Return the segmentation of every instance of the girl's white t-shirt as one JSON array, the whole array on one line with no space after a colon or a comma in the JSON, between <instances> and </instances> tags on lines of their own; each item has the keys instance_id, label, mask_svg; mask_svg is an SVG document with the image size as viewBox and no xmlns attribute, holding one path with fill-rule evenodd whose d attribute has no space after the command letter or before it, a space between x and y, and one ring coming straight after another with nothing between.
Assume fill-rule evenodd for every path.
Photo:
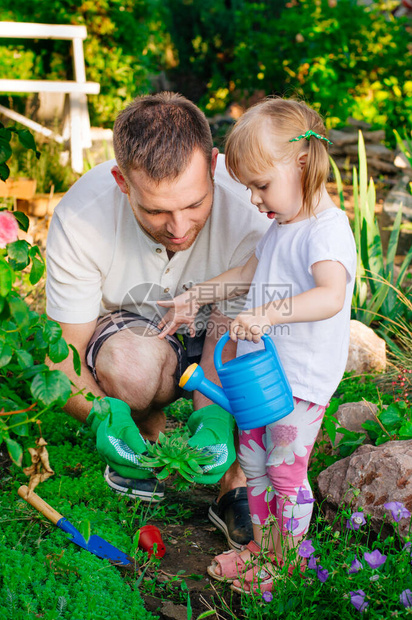
<instances>
[{"instance_id":1,"label":"girl's white t-shirt","mask_svg":"<svg viewBox=\"0 0 412 620\"><path fill-rule=\"evenodd\" d=\"M280 225L275 221L256 247L256 255L259 261L244 309L262 306L270 301L275 303L286 318L291 311L290 298L313 288L315 284L312 273L312 265L317 262L327 260L339 261L346 268L347 276L345 303L341 311L331 318L315 322L279 324L271 327L270 334L276 346L294 396L321 405L326 405L339 384L345 369L348 355L351 305L356 269L356 249L353 235L346 214L338 208L330 208L313 217L293 223ZM258 345L247 341L238 341L237 356L265 347L261 340Z\"/></svg>"}]
</instances>

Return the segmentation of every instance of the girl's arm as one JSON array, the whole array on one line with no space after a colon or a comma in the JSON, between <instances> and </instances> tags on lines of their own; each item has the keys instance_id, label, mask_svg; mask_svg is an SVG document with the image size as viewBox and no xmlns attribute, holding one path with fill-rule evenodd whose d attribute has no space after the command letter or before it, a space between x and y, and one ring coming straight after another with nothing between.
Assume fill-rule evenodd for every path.
<instances>
[{"instance_id":1,"label":"girl's arm","mask_svg":"<svg viewBox=\"0 0 412 620\"><path fill-rule=\"evenodd\" d=\"M173 335L179 327L184 324L188 325L190 336L195 336L195 327L194 323L197 313L201 306L236 297L248 292L259 260L253 253L245 265L233 268L213 278L195 286L169 301L158 301L158 305L169 309L157 326L163 331L159 334L159 338L163 338L168 334Z\"/></svg>"},{"instance_id":2,"label":"girl's arm","mask_svg":"<svg viewBox=\"0 0 412 620\"><path fill-rule=\"evenodd\" d=\"M263 334L267 332L272 325L299 322L309 322L327 319L338 313L342 308L345 300L346 288L346 269L340 262L328 260L315 263L311 268L315 283L315 287L305 292L284 300L281 304L278 300L239 314L232 323L230 329L230 338L235 341L239 339L258 342Z\"/></svg>"}]
</instances>

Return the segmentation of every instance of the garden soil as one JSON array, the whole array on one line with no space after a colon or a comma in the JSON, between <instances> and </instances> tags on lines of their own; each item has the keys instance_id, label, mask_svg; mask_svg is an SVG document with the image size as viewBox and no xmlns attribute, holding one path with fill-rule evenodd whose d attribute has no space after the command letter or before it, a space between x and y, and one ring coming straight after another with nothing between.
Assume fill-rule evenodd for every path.
<instances>
[{"instance_id":1,"label":"garden soil","mask_svg":"<svg viewBox=\"0 0 412 620\"><path fill-rule=\"evenodd\" d=\"M178 580L184 580L187 586L193 611L193 619L209 609L218 609L219 616L210 616L220 620L234 618L223 609L226 605L236 617L240 614L240 596L232 592L228 586L209 578L207 568L214 556L229 549L223 534L212 525L207 516L209 506L217 494L217 487L198 486L187 492L178 494L170 485L166 490L164 502L179 502L191 510L191 515L181 523L165 524L154 520L150 522L159 527L166 547L166 553L162 559L156 577L155 595L143 595L146 608L159 616L160 620L187 620L186 597Z\"/></svg>"}]
</instances>

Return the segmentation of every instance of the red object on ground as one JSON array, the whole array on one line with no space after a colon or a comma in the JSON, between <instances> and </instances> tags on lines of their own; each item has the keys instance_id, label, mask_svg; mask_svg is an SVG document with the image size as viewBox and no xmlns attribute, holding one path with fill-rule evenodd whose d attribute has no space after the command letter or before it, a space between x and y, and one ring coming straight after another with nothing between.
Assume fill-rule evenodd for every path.
<instances>
[{"instance_id":1,"label":"red object on ground","mask_svg":"<svg viewBox=\"0 0 412 620\"><path fill-rule=\"evenodd\" d=\"M158 527L153 525L145 525L140 528L140 533L138 543L139 548L147 552L149 557L154 554L156 558L160 558L165 555L166 549L163 541L161 535L160 531ZM154 548L156 544L156 551Z\"/></svg>"}]
</instances>

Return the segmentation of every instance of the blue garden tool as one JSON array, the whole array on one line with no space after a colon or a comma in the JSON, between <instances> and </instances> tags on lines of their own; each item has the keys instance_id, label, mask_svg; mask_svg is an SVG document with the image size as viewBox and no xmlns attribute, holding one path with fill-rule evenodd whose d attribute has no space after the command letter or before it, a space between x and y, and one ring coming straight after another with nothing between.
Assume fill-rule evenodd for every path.
<instances>
[{"instance_id":1,"label":"blue garden tool","mask_svg":"<svg viewBox=\"0 0 412 620\"><path fill-rule=\"evenodd\" d=\"M121 551L97 535L93 535L86 541L79 531L65 518L49 505L34 492L28 493L28 486L22 485L18 490L19 495L54 524L65 532L70 535L70 541L92 553L102 559L107 559L113 564L119 567L135 571L136 569L136 563L135 559Z\"/></svg>"},{"instance_id":2,"label":"blue garden tool","mask_svg":"<svg viewBox=\"0 0 412 620\"><path fill-rule=\"evenodd\" d=\"M249 353L231 360L223 364L221 358L223 349L229 338L228 332L221 337L216 345L214 353L214 362L217 373L222 384L222 389L206 378L202 369L198 364L193 364L188 367L182 376L179 385L188 391L197 390L222 407L234 416L239 429L246 430L257 428L274 422L284 417L293 411L294 407L292 391L279 358L275 345L269 335L262 335L265 349Z\"/></svg>"}]
</instances>

